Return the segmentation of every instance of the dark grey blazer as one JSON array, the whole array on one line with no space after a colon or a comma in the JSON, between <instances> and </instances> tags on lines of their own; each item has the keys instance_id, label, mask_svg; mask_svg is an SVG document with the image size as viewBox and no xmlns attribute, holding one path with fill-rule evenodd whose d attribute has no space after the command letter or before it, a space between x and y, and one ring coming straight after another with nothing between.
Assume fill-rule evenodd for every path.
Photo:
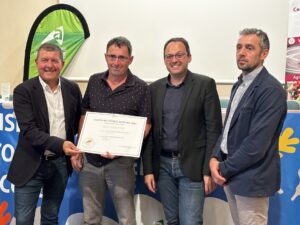
<instances>
[{"instance_id":1,"label":"dark grey blazer","mask_svg":"<svg viewBox=\"0 0 300 225\"><path fill-rule=\"evenodd\" d=\"M217 158L221 161L219 165L221 175L226 178L231 189L234 194L251 197L263 197L273 195L280 187L280 160L278 150L278 143L279 137L287 111L286 93L281 84L263 68L246 91L239 104L232 118L227 139L228 156L225 160L219 147L223 136L221 135L213 152L213 157ZM232 91L229 106L238 86L238 85L234 85ZM228 115L230 108L228 108L227 115Z\"/></svg>"},{"instance_id":2,"label":"dark grey blazer","mask_svg":"<svg viewBox=\"0 0 300 225\"><path fill-rule=\"evenodd\" d=\"M220 105L219 99L217 94L215 81L209 77L192 73L189 70L185 82L184 93L182 97L182 103L180 111L180 119L178 127L178 146L180 154L180 164L183 171L184 175L195 181L202 181L204 175L209 175L209 160L214 146L221 131L222 125ZM150 86L152 102L152 129L148 138L145 142L145 148L142 155L143 162L144 174L154 174L158 179L160 163L160 153L162 149L162 115L164 99L166 88L167 78L165 77L151 84Z\"/></svg>"},{"instance_id":3,"label":"dark grey blazer","mask_svg":"<svg viewBox=\"0 0 300 225\"><path fill-rule=\"evenodd\" d=\"M46 149L50 150L59 155L64 154L62 146L63 146L64 139L49 135L49 120L46 99L38 77L26 81L19 85L14 89L13 100L14 110L20 130L20 132L17 147L10 166L7 179L17 186L21 186L28 182L33 176L39 167L41 162L42 157ZM73 142L78 130L78 126L81 112L80 108L81 100L81 93L78 85L62 77L61 78L61 86L64 108L65 117L66 139ZM69 157L67 157L68 169L69 173L71 173L72 169Z\"/></svg>"}]
</instances>

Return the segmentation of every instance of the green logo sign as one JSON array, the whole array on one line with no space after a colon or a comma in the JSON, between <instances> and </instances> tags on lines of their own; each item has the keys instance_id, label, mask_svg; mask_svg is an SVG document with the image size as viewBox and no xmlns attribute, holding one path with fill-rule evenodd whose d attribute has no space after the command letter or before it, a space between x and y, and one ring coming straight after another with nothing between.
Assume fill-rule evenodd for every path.
<instances>
[{"instance_id":1,"label":"green logo sign","mask_svg":"<svg viewBox=\"0 0 300 225\"><path fill-rule=\"evenodd\" d=\"M63 50L64 54L64 59L65 63L62 72L63 73L68 66L79 49L87 37L89 37L89 32L87 24L85 20L79 11L73 7L65 4L59 4L50 7L43 11L36 20L30 32L26 47L24 69L24 80L29 79L38 75L37 68L36 70L35 62L37 51L40 45L47 42L55 44L59 46Z\"/></svg>"}]
</instances>

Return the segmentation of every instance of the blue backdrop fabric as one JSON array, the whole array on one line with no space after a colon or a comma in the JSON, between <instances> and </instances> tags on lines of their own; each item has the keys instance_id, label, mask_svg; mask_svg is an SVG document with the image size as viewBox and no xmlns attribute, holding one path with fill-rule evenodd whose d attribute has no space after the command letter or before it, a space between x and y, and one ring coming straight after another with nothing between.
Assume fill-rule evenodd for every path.
<instances>
[{"instance_id":1,"label":"blue backdrop fabric","mask_svg":"<svg viewBox=\"0 0 300 225\"><path fill-rule=\"evenodd\" d=\"M279 153L281 157L282 172L281 189L275 196L270 198L269 225L298 225L300 220L300 149L299 145L300 131L300 113L293 112L289 112L285 121L280 140L279 149ZM19 131L14 114L12 109L5 109L0 103L0 147L1 151L0 160L0 225L5 225L10 223L7 219L9 215L14 222L13 214L14 206L13 200L14 196L14 188L12 184L6 180L7 172L15 150ZM81 195L78 186L78 175L73 173L69 180L60 212L59 225L74 224L75 218L81 218L83 209L82 206ZM143 196L143 199L147 199L155 202L159 202L159 195L150 193L144 185L140 161L136 161L136 196ZM108 193L106 199L105 217L109 218L107 224L117 224L117 217L111 200ZM153 224L164 224L163 212L159 215L151 213L151 208L144 208L138 207L142 210L140 214L151 214L152 218ZM222 188L218 188L214 193L208 196L208 198L217 198L226 204L226 198ZM153 207L159 206L156 204L147 204ZM37 208L40 208L41 198L38 203ZM161 211L161 207L157 210Z\"/></svg>"}]
</instances>

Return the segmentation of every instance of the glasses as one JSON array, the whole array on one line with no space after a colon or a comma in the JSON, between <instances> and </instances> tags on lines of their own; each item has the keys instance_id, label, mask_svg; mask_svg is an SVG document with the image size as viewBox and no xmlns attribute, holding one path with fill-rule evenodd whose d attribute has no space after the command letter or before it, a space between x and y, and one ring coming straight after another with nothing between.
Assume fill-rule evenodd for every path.
<instances>
[{"instance_id":1,"label":"glasses","mask_svg":"<svg viewBox=\"0 0 300 225\"><path fill-rule=\"evenodd\" d=\"M180 52L178 53L174 54L176 55L171 54L167 54L163 57L168 61L171 61L174 57L178 60L180 60L184 58L187 54L187 53Z\"/></svg>"},{"instance_id":2,"label":"glasses","mask_svg":"<svg viewBox=\"0 0 300 225\"><path fill-rule=\"evenodd\" d=\"M108 60L112 61L116 61L117 60L121 62L124 62L130 58L125 56L120 55L122 56L118 56L111 54L106 54L106 56L108 59Z\"/></svg>"}]
</instances>

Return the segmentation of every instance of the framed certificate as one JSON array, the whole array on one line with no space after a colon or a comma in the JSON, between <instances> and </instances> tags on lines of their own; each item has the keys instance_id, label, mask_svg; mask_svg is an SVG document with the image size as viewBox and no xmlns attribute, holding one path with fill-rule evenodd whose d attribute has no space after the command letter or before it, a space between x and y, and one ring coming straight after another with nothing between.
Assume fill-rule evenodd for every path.
<instances>
[{"instance_id":1,"label":"framed certificate","mask_svg":"<svg viewBox=\"0 0 300 225\"><path fill-rule=\"evenodd\" d=\"M141 150L147 118L145 117L132 116L128 115L105 113L91 112L87 112L84 121L78 143L78 147L81 151L90 153L99 154L105 154L108 152L113 155L120 156L139 157Z\"/></svg>"}]
</instances>

